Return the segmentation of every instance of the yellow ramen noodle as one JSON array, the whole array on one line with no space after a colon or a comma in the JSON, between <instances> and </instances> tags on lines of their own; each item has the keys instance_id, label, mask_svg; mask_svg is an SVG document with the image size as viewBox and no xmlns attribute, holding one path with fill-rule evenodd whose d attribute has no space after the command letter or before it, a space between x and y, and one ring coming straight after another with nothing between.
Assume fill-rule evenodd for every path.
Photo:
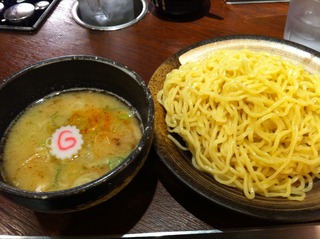
<instances>
[{"instance_id":1,"label":"yellow ramen noodle","mask_svg":"<svg viewBox=\"0 0 320 239\"><path fill-rule=\"evenodd\" d=\"M319 76L308 73L304 68L288 62L275 55L247 50L222 50L208 54L203 60L187 63L174 70L167 75L163 88L158 94L158 100L164 107L166 111L166 116L165 120L170 133L169 137L182 149L190 150L193 156L191 161L195 167L212 175L217 182L241 189L248 199L253 199L257 193L266 197L282 197L292 200L304 200L306 192L312 189L314 180L320 177L320 80ZM173 132L179 134L186 143L187 147L182 146L173 136Z\"/></svg>"}]
</instances>

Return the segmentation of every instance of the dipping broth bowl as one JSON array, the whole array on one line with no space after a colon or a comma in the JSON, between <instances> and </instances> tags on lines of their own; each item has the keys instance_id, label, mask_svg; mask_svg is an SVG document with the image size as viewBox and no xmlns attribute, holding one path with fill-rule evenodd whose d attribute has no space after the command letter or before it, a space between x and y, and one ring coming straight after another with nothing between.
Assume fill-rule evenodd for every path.
<instances>
[{"instance_id":1,"label":"dipping broth bowl","mask_svg":"<svg viewBox=\"0 0 320 239\"><path fill-rule=\"evenodd\" d=\"M83 210L105 201L111 198L124 188L134 177L139 171L145 162L152 144L153 136L154 112L153 100L148 88L143 80L134 72L123 65L108 59L92 56L64 56L56 58L50 59L37 63L18 72L7 79L0 86L0 100L1 104L0 115L0 138L3 138L6 131L14 119L30 105L39 100L55 92L60 92L76 88L92 88L110 92L124 99L132 105L138 112L141 117L142 131L142 137L132 152L116 167L101 177L88 183L72 188L63 190L46 192L33 192L19 189L9 185L5 182L3 176L0 176L0 193L9 199L20 205L35 211L51 213L59 213ZM3 149L0 152L0 165L2 168L3 162Z\"/></svg>"}]
</instances>

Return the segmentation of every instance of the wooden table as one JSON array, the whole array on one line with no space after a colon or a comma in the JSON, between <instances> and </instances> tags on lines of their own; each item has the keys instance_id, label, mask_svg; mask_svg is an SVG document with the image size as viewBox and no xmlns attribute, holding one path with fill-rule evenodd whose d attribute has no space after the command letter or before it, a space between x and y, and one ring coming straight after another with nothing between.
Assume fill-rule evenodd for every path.
<instances>
[{"instance_id":1,"label":"wooden table","mask_svg":"<svg viewBox=\"0 0 320 239\"><path fill-rule=\"evenodd\" d=\"M226 5L223 0L211 0L211 5L205 15L191 20L177 20L158 16L150 3L149 10L143 19L133 26L117 31L95 31L87 29L77 24L72 18L71 11L75 0L61 0L42 26L36 32L28 32L0 30L0 77L1 81L17 71L29 65L48 58L64 55L83 54L95 55L113 59L126 65L135 71L147 82L160 64L180 49L199 41L220 36L239 34L254 34L282 38L288 6L288 3L277 3L234 5ZM264 226L277 224L273 222L263 221L236 213L209 202L188 189L181 183L164 167L154 151L152 150L144 168L129 186L112 199L98 206L81 212L66 214L48 214L38 213L19 207L0 196L0 234L21 235L97 235L165 231L215 229L223 230L231 228Z\"/></svg>"}]
</instances>

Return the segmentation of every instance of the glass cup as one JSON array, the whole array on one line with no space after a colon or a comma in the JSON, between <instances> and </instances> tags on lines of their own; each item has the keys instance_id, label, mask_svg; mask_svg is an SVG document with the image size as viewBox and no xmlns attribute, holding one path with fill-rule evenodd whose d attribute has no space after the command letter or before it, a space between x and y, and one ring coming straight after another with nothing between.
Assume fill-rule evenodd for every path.
<instances>
[{"instance_id":1,"label":"glass cup","mask_svg":"<svg viewBox=\"0 0 320 239\"><path fill-rule=\"evenodd\" d=\"M291 0L287 17L284 35L284 39L299 43L306 46L314 49L320 52L320 0Z\"/></svg>"},{"instance_id":2,"label":"glass cup","mask_svg":"<svg viewBox=\"0 0 320 239\"><path fill-rule=\"evenodd\" d=\"M81 18L85 23L96 26L114 26L124 24L131 21L135 18L134 11L134 0L78 0L79 6L79 13Z\"/></svg>"}]
</instances>

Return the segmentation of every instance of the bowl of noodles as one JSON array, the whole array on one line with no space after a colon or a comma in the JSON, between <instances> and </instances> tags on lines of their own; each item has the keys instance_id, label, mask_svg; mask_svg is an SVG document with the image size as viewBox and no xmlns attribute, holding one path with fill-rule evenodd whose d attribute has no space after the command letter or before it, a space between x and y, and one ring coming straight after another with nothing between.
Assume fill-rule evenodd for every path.
<instances>
[{"instance_id":1,"label":"bowl of noodles","mask_svg":"<svg viewBox=\"0 0 320 239\"><path fill-rule=\"evenodd\" d=\"M210 201L241 213L259 218L275 221L296 222L310 221L320 219L320 154L320 62L319 53L301 45L278 39L261 36L241 35L216 38L197 43L180 51L165 61L156 71L150 80L149 87L155 100L155 149L163 162L173 174L189 187Z\"/></svg>"},{"instance_id":2,"label":"bowl of noodles","mask_svg":"<svg viewBox=\"0 0 320 239\"><path fill-rule=\"evenodd\" d=\"M138 74L121 64L109 59L92 56L64 56L48 59L25 68L5 80L0 87L0 102L7 102L0 109L0 133L1 137L0 158L1 173L0 182L0 193L16 203L35 211L51 213L59 213L83 210L108 200L127 186L139 171L145 162L152 144L153 134L154 109L152 96L147 86Z\"/></svg>"}]
</instances>

